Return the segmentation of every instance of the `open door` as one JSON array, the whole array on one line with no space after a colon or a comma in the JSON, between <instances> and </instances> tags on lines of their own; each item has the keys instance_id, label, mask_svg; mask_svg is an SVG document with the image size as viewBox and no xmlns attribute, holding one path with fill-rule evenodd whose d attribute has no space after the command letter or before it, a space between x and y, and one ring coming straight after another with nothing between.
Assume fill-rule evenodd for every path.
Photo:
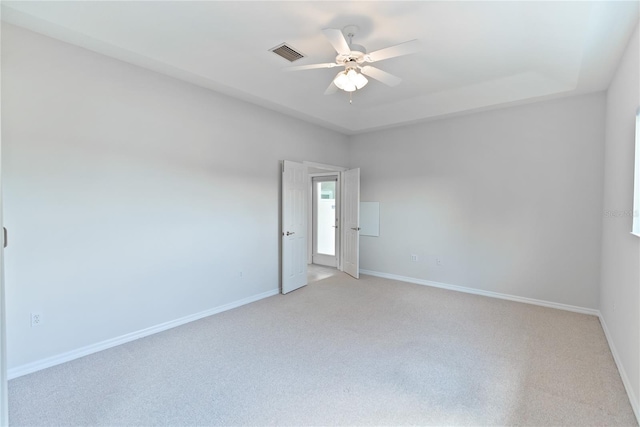
<instances>
[{"instance_id":1,"label":"open door","mask_svg":"<svg viewBox=\"0 0 640 427\"><path fill-rule=\"evenodd\" d=\"M3 254L7 241L6 228L0 227L2 230L2 241L0 244L0 426L8 426L8 385L6 357L6 313L4 285L4 273ZM1 192L0 195L0 224L2 224L2 210Z\"/></svg>"},{"instance_id":2,"label":"open door","mask_svg":"<svg viewBox=\"0 0 640 427\"><path fill-rule=\"evenodd\" d=\"M359 233L360 229L359 222L360 186L360 169L354 169L343 172L343 210L344 214L343 227L343 270L347 273L355 278L359 278Z\"/></svg>"},{"instance_id":3,"label":"open door","mask_svg":"<svg viewBox=\"0 0 640 427\"><path fill-rule=\"evenodd\" d=\"M286 294L307 284L307 171L306 165L284 160L283 164L282 187L282 211L281 215L282 231L282 276L281 293Z\"/></svg>"},{"instance_id":4,"label":"open door","mask_svg":"<svg viewBox=\"0 0 640 427\"><path fill-rule=\"evenodd\" d=\"M6 310L5 301L4 278L4 264L3 260L4 254L4 248L7 244L7 237L6 230L3 226L2 209L2 193L0 189L0 234L2 236L0 244L0 426L8 426L8 392L6 354ZM1 189L1 173L0 175L0 187Z\"/></svg>"}]
</instances>

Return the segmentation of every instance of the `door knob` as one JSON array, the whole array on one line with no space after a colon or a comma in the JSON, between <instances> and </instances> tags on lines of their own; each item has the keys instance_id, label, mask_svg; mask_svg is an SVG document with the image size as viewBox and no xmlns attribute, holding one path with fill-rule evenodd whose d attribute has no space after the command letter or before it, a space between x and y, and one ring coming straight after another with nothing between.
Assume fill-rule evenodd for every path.
<instances>
[{"instance_id":1,"label":"door knob","mask_svg":"<svg viewBox=\"0 0 640 427\"><path fill-rule=\"evenodd\" d=\"M354 228L353 227L350 229L357 231L361 230L360 229L360 227Z\"/></svg>"},{"instance_id":2,"label":"door knob","mask_svg":"<svg viewBox=\"0 0 640 427\"><path fill-rule=\"evenodd\" d=\"M286 234L286 236L289 236L295 234L295 232L291 232L287 231Z\"/></svg>"}]
</instances>

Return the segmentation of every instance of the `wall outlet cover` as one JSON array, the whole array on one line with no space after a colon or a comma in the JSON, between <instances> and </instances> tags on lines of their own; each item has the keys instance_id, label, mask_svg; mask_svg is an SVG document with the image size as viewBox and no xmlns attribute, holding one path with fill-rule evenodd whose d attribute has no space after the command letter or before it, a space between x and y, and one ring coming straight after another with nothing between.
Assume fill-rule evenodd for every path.
<instances>
[{"instance_id":1,"label":"wall outlet cover","mask_svg":"<svg viewBox=\"0 0 640 427\"><path fill-rule=\"evenodd\" d=\"M31 315L31 327L37 326L41 325L43 320L42 315L40 312L32 312Z\"/></svg>"}]
</instances>

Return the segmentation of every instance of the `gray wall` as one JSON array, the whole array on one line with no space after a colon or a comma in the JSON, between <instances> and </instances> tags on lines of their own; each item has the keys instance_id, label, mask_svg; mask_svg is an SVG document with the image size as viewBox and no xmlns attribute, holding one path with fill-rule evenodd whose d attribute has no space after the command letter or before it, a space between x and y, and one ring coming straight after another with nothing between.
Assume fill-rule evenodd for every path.
<instances>
[{"instance_id":1,"label":"gray wall","mask_svg":"<svg viewBox=\"0 0 640 427\"><path fill-rule=\"evenodd\" d=\"M605 94L599 93L487 112L356 136L350 144L351 165L362 168L362 201L380 201L380 237L361 237L361 268L391 274L594 309L598 307L598 283L600 264L604 121ZM411 253L419 256L419 262L410 262ZM436 257L442 258L442 267L435 264Z\"/></svg>"},{"instance_id":2,"label":"gray wall","mask_svg":"<svg viewBox=\"0 0 640 427\"><path fill-rule=\"evenodd\" d=\"M312 161L339 165L347 162L347 137L291 118L3 23L2 28L2 129L5 226L11 231L11 243L6 252L6 277L9 369L278 288L279 160ZM45 322L36 328L30 328L30 311L41 311Z\"/></svg>"},{"instance_id":3,"label":"gray wall","mask_svg":"<svg viewBox=\"0 0 640 427\"><path fill-rule=\"evenodd\" d=\"M635 135L635 118L636 110L640 104L640 53L639 30L636 28L609 88L606 101L606 126L602 256L602 274L600 290L600 310L618 355L626 378L633 391L636 412L640 406L640 315L640 238L631 234L632 226L632 218L629 214L633 209L633 194Z\"/></svg>"}]
</instances>

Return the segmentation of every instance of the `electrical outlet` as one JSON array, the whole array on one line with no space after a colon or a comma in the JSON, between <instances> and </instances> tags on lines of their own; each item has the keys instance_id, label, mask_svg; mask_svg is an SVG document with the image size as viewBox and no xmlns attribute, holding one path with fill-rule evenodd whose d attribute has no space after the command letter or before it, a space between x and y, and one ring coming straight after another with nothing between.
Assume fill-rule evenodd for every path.
<instances>
[{"instance_id":1,"label":"electrical outlet","mask_svg":"<svg viewBox=\"0 0 640 427\"><path fill-rule=\"evenodd\" d=\"M411 261L413 262L417 262L418 260L418 255L416 254L411 254Z\"/></svg>"},{"instance_id":2,"label":"electrical outlet","mask_svg":"<svg viewBox=\"0 0 640 427\"><path fill-rule=\"evenodd\" d=\"M37 312L32 312L31 315L31 327L33 327L41 325L43 320L42 315L41 313Z\"/></svg>"}]
</instances>

